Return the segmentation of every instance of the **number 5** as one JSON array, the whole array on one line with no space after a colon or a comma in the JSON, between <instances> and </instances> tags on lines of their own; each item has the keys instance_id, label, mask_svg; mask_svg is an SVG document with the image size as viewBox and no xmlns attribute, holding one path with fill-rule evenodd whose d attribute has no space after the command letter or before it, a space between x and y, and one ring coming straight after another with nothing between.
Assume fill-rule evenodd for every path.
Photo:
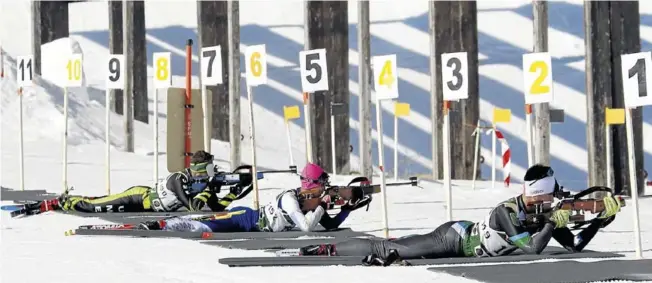
<instances>
[{"instance_id":1,"label":"number 5","mask_svg":"<svg viewBox=\"0 0 652 283\"><path fill-rule=\"evenodd\" d=\"M319 60L320 58L319 53L312 53L314 54L310 54L306 55L306 71L310 71L310 75L306 76L307 81L311 83L312 84L314 84L318 82L322 79L322 71L321 66L314 60ZM315 71L315 75L313 78L312 73L313 68Z\"/></svg>"},{"instance_id":2,"label":"number 5","mask_svg":"<svg viewBox=\"0 0 652 283\"><path fill-rule=\"evenodd\" d=\"M329 89L328 80L328 73L326 57L326 49L315 49L313 50L308 50L299 52L301 81L303 92L310 93L318 91L326 91Z\"/></svg>"}]
</instances>

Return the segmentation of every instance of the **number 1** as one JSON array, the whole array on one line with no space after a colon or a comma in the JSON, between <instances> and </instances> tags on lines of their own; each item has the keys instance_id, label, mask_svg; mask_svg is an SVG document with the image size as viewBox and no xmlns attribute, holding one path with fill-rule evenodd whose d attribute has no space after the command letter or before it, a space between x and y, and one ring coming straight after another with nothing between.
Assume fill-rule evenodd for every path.
<instances>
[{"instance_id":1,"label":"number 1","mask_svg":"<svg viewBox=\"0 0 652 283\"><path fill-rule=\"evenodd\" d=\"M646 78L646 72L645 59L643 58L639 58L641 59L638 59L633 67L629 69L628 74L628 78L632 78L635 75L637 75L638 85L639 97L646 97L647 95Z\"/></svg>"}]
</instances>

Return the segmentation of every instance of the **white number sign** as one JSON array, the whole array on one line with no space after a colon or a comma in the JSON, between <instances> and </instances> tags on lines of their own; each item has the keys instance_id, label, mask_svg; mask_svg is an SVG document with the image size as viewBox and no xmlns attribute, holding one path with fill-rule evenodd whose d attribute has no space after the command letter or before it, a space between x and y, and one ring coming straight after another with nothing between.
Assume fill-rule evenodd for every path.
<instances>
[{"instance_id":1,"label":"white number sign","mask_svg":"<svg viewBox=\"0 0 652 283\"><path fill-rule=\"evenodd\" d=\"M301 71L301 80L303 92L311 92L329 90L326 54L326 49L314 49L316 50L301 51L299 55Z\"/></svg>"},{"instance_id":2,"label":"white number sign","mask_svg":"<svg viewBox=\"0 0 652 283\"><path fill-rule=\"evenodd\" d=\"M17 87L28 87L33 85L33 58L32 54L27 56L18 56L17 59Z\"/></svg>"},{"instance_id":3,"label":"white number sign","mask_svg":"<svg viewBox=\"0 0 652 283\"><path fill-rule=\"evenodd\" d=\"M246 73L247 84L251 86L263 85L267 83L267 75L266 52L266 48L264 44L262 45L255 45L247 47L245 51Z\"/></svg>"},{"instance_id":4,"label":"white number sign","mask_svg":"<svg viewBox=\"0 0 652 283\"><path fill-rule=\"evenodd\" d=\"M124 64L125 60L125 56L121 54L109 54L107 64L107 68L106 89L124 89L124 78L125 68Z\"/></svg>"},{"instance_id":5,"label":"white number sign","mask_svg":"<svg viewBox=\"0 0 652 283\"><path fill-rule=\"evenodd\" d=\"M221 46L217 46L207 47L202 48L201 57L201 63L202 85L217 85L223 83L222 74L222 67Z\"/></svg>"},{"instance_id":6,"label":"white number sign","mask_svg":"<svg viewBox=\"0 0 652 283\"><path fill-rule=\"evenodd\" d=\"M82 54L72 54L69 58L66 63L66 77L64 86L69 87L78 87L82 85L83 67Z\"/></svg>"},{"instance_id":7,"label":"white number sign","mask_svg":"<svg viewBox=\"0 0 652 283\"><path fill-rule=\"evenodd\" d=\"M467 52L458 52L456 53L447 53L441 54L441 61L443 89L443 99L449 101L455 101L461 99L468 99L468 61Z\"/></svg>"},{"instance_id":8,"label":"white number sign","mask_svg":"<svg viewBox=\"0 0 652 283\"><path fill-rule=\"evenodd\" d=\"M553 100L553 83L551 57L546 51L542 53L531 53L523 55L523 75L525 102L526 104L547 103L551 103Z\"/></svg>"},{"instance_id":9,"label":"white number sign","mask_svg":"<svg viewBox=\"0 0 652 283\"><path fill-rule=\"evenodd\" d=\"M652 65L652 52L639 52L641 53L625 54L621 55L621 62L624 98L625 108L633 108L648 105L652 105L652 97L650 94L650 82L649 80L652 76L650 68L648 66Z\"/></svg>"},{"instance_id":10,"label":"white number sign","mask_svg":"<svg viewBox=\"0 0 652 283\"><path fill-rule=\"evenodd\" d=\"M372 59L374 78L374 83L376 95L376 100L380 100L395 99L399 97L398 90L398 79L396 62L397 64L397 56L393 53L392 55L374 56Z\"/></svg>"},{"instance_id":11,"label":"white number sign","mask_svg":"<svg viewBox=\"0 0 652 283\"><path fill-rule=\"evenodd\" d=\"M153 54L153 61L154 77L153 75L154 87L157 89L161 89L170 88L172 84L171 83L171 52L158 52Z\"/></svg>"}]
</instances>

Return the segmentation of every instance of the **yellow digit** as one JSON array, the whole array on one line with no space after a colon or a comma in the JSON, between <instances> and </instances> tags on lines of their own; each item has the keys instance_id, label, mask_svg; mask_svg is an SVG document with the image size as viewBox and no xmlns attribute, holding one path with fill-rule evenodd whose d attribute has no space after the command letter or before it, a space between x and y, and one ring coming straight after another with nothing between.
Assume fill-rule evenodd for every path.
<instances>
[{"instance_id":1,"label":"yellow digit","mask_svg":"<svg viewBox=\"0 0 652 283\"><path fill-rule=\"evenodd\" d=\"M541 71L539 75L535 80L530 88L530 92L532 95L536 95L548 93L550 90L550 86L543 86L542 84L544 80L548 74L548 66L545 62L541 61L536 61L531 64L529 71L533 73L540 69Z\"/></svg>"},{"instance_id":2,"label":"yellow digit","mask_svg":"<svg viewBox=\"0 0 652 283\"><path fill-rule=\"evenodd\" d=\"M261 55L259 52L255 52L251 54L250 63L250 68L253 76L255 77L259 77L262 73L262 66L259 60L260 60Z\"/></svg>"},{"instance_id":3,"label":"yellow digit","mask_svg":"<svg viewBox=\"0 0 652 283\"><path fill-rule=\"evenodd\" d=\"M68 81L71 81L72 79L72 60L68 60L67 66L66 66L68 73Z\"/></svg>"},{"instance_id":4,"label":"yellow digit","mask_svg":"<svg viewBox=\"0 0 652 283\"><path fill-rule=\"evenodd\" d=\"M80 60L69 60L68 61L66 68L68 72L68 81L77 81L81 80L81 64Z\"/></svg>"},{"instance_id":5,"label":"yellow digit","mask_svg":"<svg viewBox=\"0 0 652 283\"><path fill-rule=\"evenodd\" d=\"M384 86L382 85L386 85L388 88L392 88L391 87L394 82L394 78L392 73L392 69L391 62L389 59L388 61L386 61L381 70L379 77L379 85Z\"/></svg>"},{"instance_id":6,"label":"yellow digit","mask_svg":"<svg viewBox=\"0 0 652 283\"><path fill-rule=\"evenodd\" d=\"M157 80L162 81L163 81L167 80L169 76L168 69L168 62L167 58L163 57L158 57L156 63L157 68L156 75Z\"/></svg>"}]
</instances>

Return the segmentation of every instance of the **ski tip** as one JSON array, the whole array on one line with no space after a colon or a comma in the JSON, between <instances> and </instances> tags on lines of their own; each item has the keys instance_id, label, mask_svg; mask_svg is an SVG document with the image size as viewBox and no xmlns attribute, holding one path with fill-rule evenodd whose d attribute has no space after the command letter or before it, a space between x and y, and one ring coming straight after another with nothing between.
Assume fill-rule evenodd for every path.
<instances>
[{"instance_id":1,"label":"ski tip","mask_svg":"<svg viewBox=\"0 0 652 283\"><path fill-rule=\"evenodd\" d=\"M71 229L72 230L65 231L65 236L71 236L75 235L75 231Z\"/></svg>"}]
</instances>

